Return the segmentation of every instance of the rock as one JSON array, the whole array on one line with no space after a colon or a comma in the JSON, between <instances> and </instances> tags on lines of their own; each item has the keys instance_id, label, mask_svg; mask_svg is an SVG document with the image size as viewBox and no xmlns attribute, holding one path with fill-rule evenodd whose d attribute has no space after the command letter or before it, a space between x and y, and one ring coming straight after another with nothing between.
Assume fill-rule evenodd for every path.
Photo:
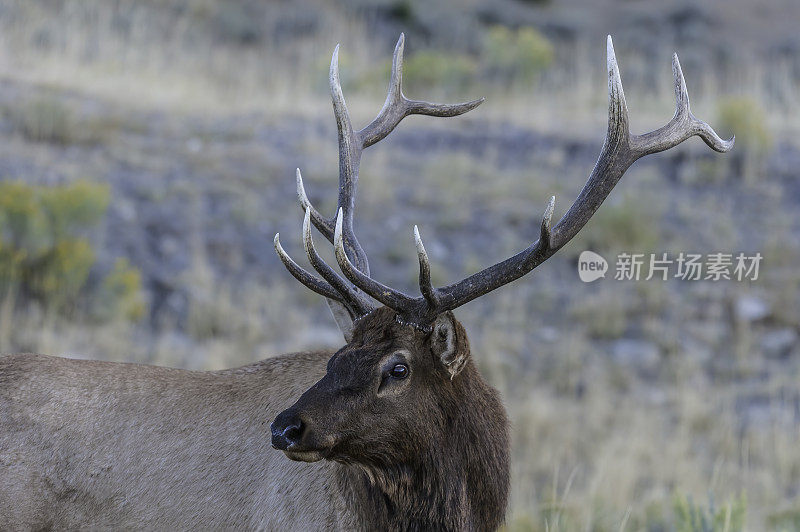
<instances>
[{"instance_id":1,"label":"rock","mask_svg":"<svg viewBox=\"0 0 800 532\"><path fill-rule=\"evenodd\" d=\"M618 363L622 365L644 369L649 369L654 367L660 362L660 352L657 345L649 341L630 339L621 339L614 341L611 345L611 354L613 359Z\"/></svg>"},{"instance_id":2,"label":"rock","mask_svg":"<svg viewBox=\"0 0 800 532\"><path fill-rule=\"evenodd\" d=\"M796 331L790 328L786 328L766 333L763 337L760 344L762 352L766 357L775 358L782 358L788 356L800 340Z\"/></svg>"},{"instance_id":3,"label":"rock","mask_svg":"<svg viewBox=\"0 0 800 532\"><path fill-rule=\"evenodd\" d=\"M553 343L557 341L560 337L558 329L548 326L543 326L537 331L542 341L549 343Z\"/></svg>"},{"instance_id":4,"label":"rock","mask_svg":"<svg viewBox=\"0 0 800 532\"><path fill-rule=\"evenodd\" d=\"M737 298L735 305L735 314L738 321L753 322L759 321L769 316L770 312L769 306L765 300L759 297L751 295L745 295Z\"/></svg>"},{"instance_id":5,"label":"rock","mask_svg":"<svg viewBox=\"0 0 800 532\"><path fill-rule=\"evenodd\" d=\"M200 153L203 148L203 141L196 137L192 137L186 142L186 146L189 152L195 154Z\"/></svg>"},{"instance_id":6,"label":"rock","mask_svg":"<svg viewBox=\"0 0 800 532\"><path fill-rule=\"evenodd\" d=\"M116 200L116 212L122 221L127 222L136 222L138 215L135 203L129 199L123 197Z\"/></svg>"}]
</instances>

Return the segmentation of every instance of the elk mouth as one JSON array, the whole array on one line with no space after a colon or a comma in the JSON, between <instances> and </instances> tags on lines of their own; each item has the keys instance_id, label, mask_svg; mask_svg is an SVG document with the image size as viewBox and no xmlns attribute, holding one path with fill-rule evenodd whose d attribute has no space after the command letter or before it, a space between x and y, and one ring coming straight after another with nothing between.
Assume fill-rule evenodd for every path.
<instances>
[{"instance_id":1,"label":"elk mouth","mask_svg":"<svg viewBox=\"0 0 800 532\"><path fill-rule=\"evenodd\" d=\"M319 461L325 459L329 453L330 449L310 450L296 450L288 449L283 451L288 458L294 461L305 462L310 463Z\"/></svg>"}]
</instances>

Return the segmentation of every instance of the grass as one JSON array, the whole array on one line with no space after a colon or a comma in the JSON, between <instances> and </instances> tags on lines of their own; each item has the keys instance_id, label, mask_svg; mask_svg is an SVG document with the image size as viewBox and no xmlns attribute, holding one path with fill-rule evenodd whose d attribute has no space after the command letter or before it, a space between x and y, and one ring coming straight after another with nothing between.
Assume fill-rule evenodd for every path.
<instances>
[{"instance_id":1,"label":"grass","mask_svg":"<svg viewBox=\"0 0 800 532\"><path fill-rule=\"evenodd\" d=\"M92 114L76 112L76 102L64 97L63 90L46 89L34 90L33 94L6 106L2 111L8 118L13 131L27 140L36 143L48 143L58 146L83 145L95 145L115 142L115 137L126 131L136 131L141 132L144 126L138 119L128 116L124 117L107 111L102 114Z\"/></svg>"},{"instance_id":2,"label":"grass","mask_svg":"<svg viewBox=\"0 0 800 532\"><path fill-rule=\"evenodd\" d=\"M447 0L434 10L453 19L430 29L430 7L417 2L397 2L385 12L397 22L387 40L376 47L366 21L375 14L368 4L356 0L312 10L301 4L272 9L266 4L237 0L144 2L115 7L98 0L71 0L64 3L9 1L0 25L4 53L0 71L4 78L25 80L42 86L71 89L124 104L179 112L189 110L218 113L291 109L304 114L328 110L325 70L334 45L341 42L342 75L353 115L367 121L382 102L387 61L397 33L407 31L408 83L414 97L452 97L472 84L476 96L487 96L494 107L492 113L506 120L529 123L533 112L547 117L538 123L585 129L585 117L605 106L602 35L591 41L580 39L568 45L538 31L537 24L558 16L558 10L527 7L519 11L526 16L507 25L485 21L478 1L470 0L466 6ZM641 54L637 46L620 46L618 53L629 95L643 88L657 109L631 98L640 124L655 125L669 117L672 91L669 64L672 42L667 39L661 44L663 63ZM763 75L761 61L742 54L750 60L735 64L737 76L747 81L759 101L768 103L769 120L786 124L786 98L771 98L771 93L792 91L792 76L777 71L773 77ZM710 119L720 92L733 85L719 85L714 68L695 68L688 72L694 107L700 116ZM541 109L532 109L531 98L549 103ZM698 91L693 87L713 87L719 91ZM582 117L571 127L571 116Z\"/></svg>"}]
</instances>

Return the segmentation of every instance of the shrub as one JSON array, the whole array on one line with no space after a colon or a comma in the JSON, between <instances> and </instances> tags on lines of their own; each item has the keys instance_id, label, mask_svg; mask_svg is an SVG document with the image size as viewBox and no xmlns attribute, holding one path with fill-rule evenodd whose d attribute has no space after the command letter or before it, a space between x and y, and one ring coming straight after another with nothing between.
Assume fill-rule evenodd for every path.
<instances>
[{"instance_id":1,"label":"shrub","mask_svg":"<svg viewBox=\"0 0 800 532\"><path fill-rule=\"evenodd\" d=\"M125 128L142 131L143 125L129 117L118 114L88 115L77 114L66 104L60 100L56 92L50 92L16 103L4 111L7 116L14 131L29 141L62 145L95 144L108 141Z\"/></svg>"},{"instance_id":2,"label":"shrub","mask_svg":"<svg viewBox=\"0 0 800 532\"><path fill-rule=\"evenodd\" d=\"M765 112L757 102L750 98L742 96L726 98L720 101L717 112L719 125L721 131L736 135L736 141L737 149L730 160L734 165L733 172L748 181L763 174L764 164L772 146L772 136L767 125Z\"/></svg>"},{"instance_id":3,"label":"shrub","mask_svg":"<svg viewBox=\"0 0 800 532\"><path fill-rule=\"evenodd\" d=\"M488 31L484 41L483 70L488 79L510 85L516 82L522 82L528 84L536 79L541 72L551 64L554 54L553 46L544 36L533 28L527 27L514 31L502 26L495 26Z\"/></svg>"},{"instance_id":4,"label":"shrub","mask_svg":"<svg viewBox=\"0 0 800 532\"><path fill-rule=\"evenodd\" d=\"M0 266L3 294L18 293L37 299L48 306L60 309L74 300L84 285L96 257L88 241L79 236L79 232L96 224L106 211L109 195L107 186L78 181L72 184L51 188L27 185L21 182L0 182Z\"/></svg>"},{"instance_id":5,"label":"shrub","mask_svg":"<svg viewBox=\"0 0 800 532\"><path fill-rule=\"evenodd\" d=\"M596 294L591 294L577 302L570 310L570 314L580 323L584 325L588 336L595 339L616 339L623 336L628 325L629 311L625 301L617 295L609 292L603 292Z\"/></svg>"},{"instance_id":6,"label":"shrub","mask_svg":"<svg viewBox=\"0 0 800 532\"><path fill-rule=\"evenodd\" d=\"M222 1L217 4L215 14L210 20L216 33L222 41L245 46L258 44L264 39L263 8L258 2Z\"/></svg>"},{"instance_id":7,"label":"shrub","mask_svg":"<svg viewBox=\"0 0 800 532\"><path fill-rule=\"evenodd\" d=\"M22 260L27 257L36 257L51 243L48 234L48 221L40 205L35 188L20 182L5 182L0 185L0 241L5 243L6 254L12 254Z\"/></svg>"},{"instance_id":8,"label":"shrub","mask_svg":"<svg viewBox=\"0 0 800 532\"><path fill-rule=\"evenodd\" d=\"M142 282L140 272L130 264L127 259L122 258L117 260L111 272L103 279L99 301L105 315L120 317L132 321L138 321L146 315L147 306L142 295Z\"/></svg>"},{"instance_id":9,"label":"shrub","mask_svg":"<svg viewBox=\"0 0 800 532\"><path fill-rule=\"evenodd\" d=\"M766 154L772 147L772 138L766 122L766 113L758 103L749 97L738 96L724 98L719 102L717 111L720 130L736 135L736 143L738 149L750 151L756 154Z\"/></svg>"},{"instance_id":10,"label":"shrub","mask_svg":"<svg viewBox=\"0 0 800 532\"><path fill-rule=\"evenodd\" d=\"M28 294L43 302L46 306L58 310L63 310L74 305L79 294L88 279L89 272L95 260L94 252L89 242L81 238L64 238L54 242L53 246L49 248L37 258L25 261L20 265L21 269L20 281Z\"/></svg>"},{"instance_id":11,"label":"shrub","mask_svg":"<svg viewBox=\"0 0 800 532\"><path fill-rule=\"evenodd\" d=\"M109 187L105 185L79 180L71 184L59 187L41 188L39 194L42 207L48 218L55 238L60 239L71 233L89 228L101 220L107 209L109 201Z\"/></svg>"},{"instance_id":12,"label":"shrub","mask_svg":"<svg viewBox=\"0 0 800 532\"><path fill-rule=\"evenodd\" d=\"M800 509L795 507L775 513L769 516L767 521L770 530L787 531L795 530L800 530Z\"/></svg>"},{"instance_id":13,"label":"shrub","mask_svg":"<svg viewBox=\"0 0 800 532\"><path fill-rule=\"evenodd\" d=\"M716 508L712 498L707 508L695 503L691 497L675 494L673 501L674 523L676 532L739 532L743 530L746 510L746 500L743 496L728 502L721 508Z\"/></svg>"},{"instance_id":14,"label":"shrub","mask_svg":"<svg viewBox=\"0 0 800 532\"><path fill-rule=\"evenodd\" d=\"M591 222L577 238L578 244L573 244L572 248L577 250L588 249L604 254L610 254L622 252L633 253L648 253L654 250L659 237L659 222L660 214L650 202L638 197L626 196L620 203L604 205L594 216Z\"/></svg>"},{"instance_id":15,"label":"shrub","mask_svg":"<svg viewBox=\"0 0 800 532\"><path fill-rule=\"evenodd\" d=\"M15 108L11 111L11 120L14 128L26 138L36 142L49 142L59 144L72 144L75 140L76 126L74 116L70 109L57 99L51 96L43 96L22 103L19 107Z\"/></svg>"},{"instance_id":16,"label":"shrub","mask_svg":"<svg viewBox=\"0 0 800 532\"><path fill-rule=\"evenodd\" d=\"M95 252L82 234L99 224L106 212L109 200L109 186L85 181L77 181L67 185L52 187L35 186L20 182L0 182L0 297L13 299L19 296L37 301L46 309L59 312L75 308L95 263ZM139 296L141 281L138 273L124 261L120 261L104 281L101 288L105 307L104 316L122 315L128 318L138 318L143 314L144 308Z\"/></svg>"},{"instance_id":17,"label":"shrub","mask_svg":"<svg viewBox=\"0 0 800 532\"><path fill-rule=\"evenodd\" d=\"M425 50L416 53L405 59L404 66L404 85L407 91L411 93L426 91L428 94L431 90L438 91L458 91L469 85L473 80L476 67L475 62L468 56L433 50ZM385 69L388 74L388 64Z\"/></svg>"}]
</instances>

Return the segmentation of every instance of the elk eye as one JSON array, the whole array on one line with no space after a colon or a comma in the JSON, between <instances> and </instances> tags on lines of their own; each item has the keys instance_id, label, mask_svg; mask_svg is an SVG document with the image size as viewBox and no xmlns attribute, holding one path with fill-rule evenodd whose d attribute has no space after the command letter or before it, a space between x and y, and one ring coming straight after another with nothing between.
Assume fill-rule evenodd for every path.
<instances>
[{"instance_id":1,"label":"elk eye","mask_svg":"<svg viewBox=\"0 0 800 532\"><path fill-rule=\"evenodd\" d=\"M404 364L396 364L389 372L389 376L395 379L400 380L405 379L408 375L409 371L407 366Z\"/></svg>"}]
</instances>

